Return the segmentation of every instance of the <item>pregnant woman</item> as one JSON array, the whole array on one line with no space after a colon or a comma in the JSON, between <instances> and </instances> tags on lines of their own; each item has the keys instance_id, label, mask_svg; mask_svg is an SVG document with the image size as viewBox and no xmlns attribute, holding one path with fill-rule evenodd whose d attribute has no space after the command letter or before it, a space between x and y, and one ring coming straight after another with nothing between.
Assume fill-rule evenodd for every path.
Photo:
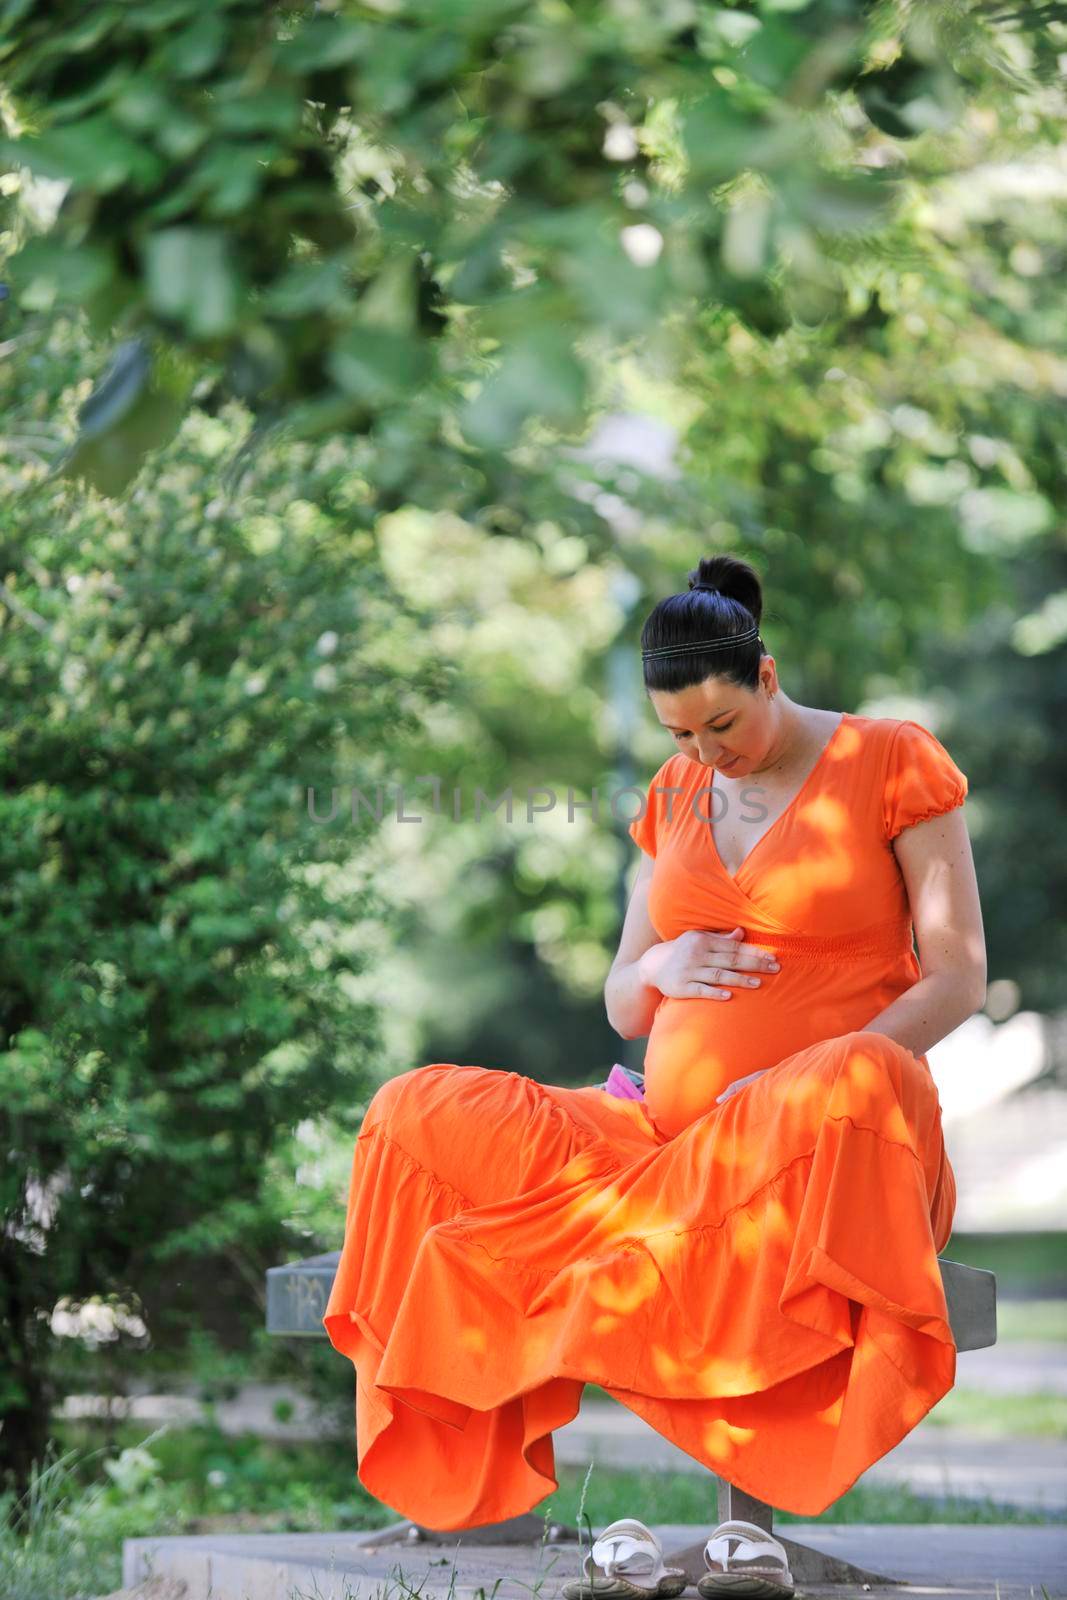
<instances>
[{"instance_id":1,"label":"pregnant woman","mask_svg":"<svg viewBox=\"0 0 1067 1600\"><path fill-rule=\"evenodd\" d=\"M644 852L605 992L609 1020L624 1038L647 1036L644 1099L539 1083L517 1073L475 1065L429 1063L385 1083L373 1096L356 1140L343 1249L323 1323L334 1346L355 1363L358 1478L370 1492L406 1517L443 1531L471 1527L531 1510L556 1488L552 1432L576 1416L584 1384L593 1382L723 1479L782 1510L818 1515L910 1430L953 1385L956 1354L936 1257L950 1233L956 1189L942 1139L939 1100L925 1054L983 1003L985 938L963 809L968 782L938 740L916 722L805 707L789 699L760 637L761 583L748 563L721 555L701 562L686 593L664 598L648 616L641 636L646 692L676 750L654 776L631 834ZM625 1519L593 1578L601 1595L679 1593L637 1519ZM764 1545L739 1543L728 1524L709 1538L703 1593L763 1571L768 1595L792 1592L784 1559Z\"/></svg>"}]
</instances>

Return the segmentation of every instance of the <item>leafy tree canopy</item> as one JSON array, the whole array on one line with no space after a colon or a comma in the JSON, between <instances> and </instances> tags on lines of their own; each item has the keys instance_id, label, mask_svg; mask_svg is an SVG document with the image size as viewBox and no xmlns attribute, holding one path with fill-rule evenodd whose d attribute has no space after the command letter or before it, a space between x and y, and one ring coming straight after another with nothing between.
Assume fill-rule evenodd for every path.
<instances>
[{"instance_id":1,"label":"leafy tree canopy","mask_svg":"<svg viewBox=\"0 0 1067 1600\"><path fill-rule=\"evenodd\" d=\"M262 427L281 420L298 436L341 430L380 436L398 425L450 452L506 450L533 415L565 428L579 423L591 395L598 351L653 335L683 341L692 307L715 303L763 334L842 312L847 289L828 242L877 233L896 213L917 135L953 129L963 113L1056 69L1055 6L794 0L642 7L591 0L551 7L536 0L381 0L267 7L252 0L146 0L137 4L7 0L0 8L5 99L3 155L53 186L53 215L19 241L9 272L23 308L82 307L115 346L113 363L82 413L80 438L67 464L108 492L120 492L149 448L172 436L198 377L251 405ZM918 177L929 177L938 160L936 143L919 139Z\"/></svg>"}]
</instances>

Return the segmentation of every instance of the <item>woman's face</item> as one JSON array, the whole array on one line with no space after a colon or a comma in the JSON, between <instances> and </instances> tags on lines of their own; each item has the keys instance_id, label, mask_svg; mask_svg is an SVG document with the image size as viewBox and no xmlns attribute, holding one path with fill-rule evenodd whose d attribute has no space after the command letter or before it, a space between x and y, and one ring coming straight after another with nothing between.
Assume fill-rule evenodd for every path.
<instances>
[{"instance_id":1,"label":"woman's face","mask_svg":"<svg viewBox=\"0 0 1067 1600\"><path fill-rule=\"evenodd\" d=\"M734 779L760 767L774 738L775 730L767 691L771 673L766 657L760 668L760 686L754 691L715 676L678 692L650 690L648 695L659 720L673 737L678 749L700 765L711 767Z\"/></svg>"}]
</instances>

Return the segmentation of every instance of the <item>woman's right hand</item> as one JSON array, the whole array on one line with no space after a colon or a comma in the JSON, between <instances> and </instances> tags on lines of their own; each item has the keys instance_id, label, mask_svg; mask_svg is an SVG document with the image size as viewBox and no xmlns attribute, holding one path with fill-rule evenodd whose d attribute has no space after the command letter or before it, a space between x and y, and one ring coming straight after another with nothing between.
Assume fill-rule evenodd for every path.
<instances>
[{"instance_id":1,"label":"woman's right hand","mask_svg":"<svg viewBox=\"0 0 1067 1600\"><path fill-rule=\"evenodd\" d=\"M762 981L760 974L779 970L776 957L758 945L744 942L744 928L736 927L726 932L689 930L674 939L655 944L640 957L639 966L643 980L666 996L673 998L704 998L725 1000L731 998L731 987L759 987Z\"/></svg>"}]
</instances>

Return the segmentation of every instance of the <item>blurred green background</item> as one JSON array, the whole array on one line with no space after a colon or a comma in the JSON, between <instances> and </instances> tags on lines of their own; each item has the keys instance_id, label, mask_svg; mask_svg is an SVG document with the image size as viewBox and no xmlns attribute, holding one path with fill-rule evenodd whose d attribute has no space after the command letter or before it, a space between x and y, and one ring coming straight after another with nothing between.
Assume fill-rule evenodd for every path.
<instances>
[{"instance_id":1,"label":"blurred green background","mask_svg":"<svg viewBox=\"0 0 1067 1600\"><path fill-rule=\"evenodd\" d=\"M641 1055L608 1027L602 997L636 853L604 797L645 782L670 750L643 698L637 640L644 614L703 556L726 550L753 562L766 584L763 637L796 701L922 720L963 768L989 951L988 1024L1033 1013L1047 1046L1029 1084L1043 1136L1063 1124L1067 861L1061 843L1067 618L1064 60L1067 8L826 0L657 7L499 0L274 6L159 0L131 4L0 2L0 369L5 425L0 443L0 1135L0 1467L10 1506L74 1424L57 1418L67 1395L123 1396L136 1384L291 1382L337 1414L351 1411L351 1370L331 1350L264 1337L264 1268L339 1245L352 1141L377 1083L420 1062L468 1061L579 1085ZM291 1453L284 1468L192 1435L158 1447L167 1474L197 1485L165 1505L137 1454L96 1479L142 1527L268 1502L273 1473L313 1520L348 1481L356 1526L366 1515L350 1454L328 1494ZM998 1231L945 1252L1001 1271L1001 1293L1058 1305L1067 1291L1063 1236L1046 1218L1040 1248ZM373 802L381 786L382 817L347 811L353 787ZM543 786L559 803L527 817L526 791ZM248 1485L212 1503L211 1471ZM1046 1310L1037 1337L1063 1341L1062 1319ZM511 788L515 814L475 809ZM136 1444L107 1423L102 1450Z\"/></svg>"}]
</instances>

